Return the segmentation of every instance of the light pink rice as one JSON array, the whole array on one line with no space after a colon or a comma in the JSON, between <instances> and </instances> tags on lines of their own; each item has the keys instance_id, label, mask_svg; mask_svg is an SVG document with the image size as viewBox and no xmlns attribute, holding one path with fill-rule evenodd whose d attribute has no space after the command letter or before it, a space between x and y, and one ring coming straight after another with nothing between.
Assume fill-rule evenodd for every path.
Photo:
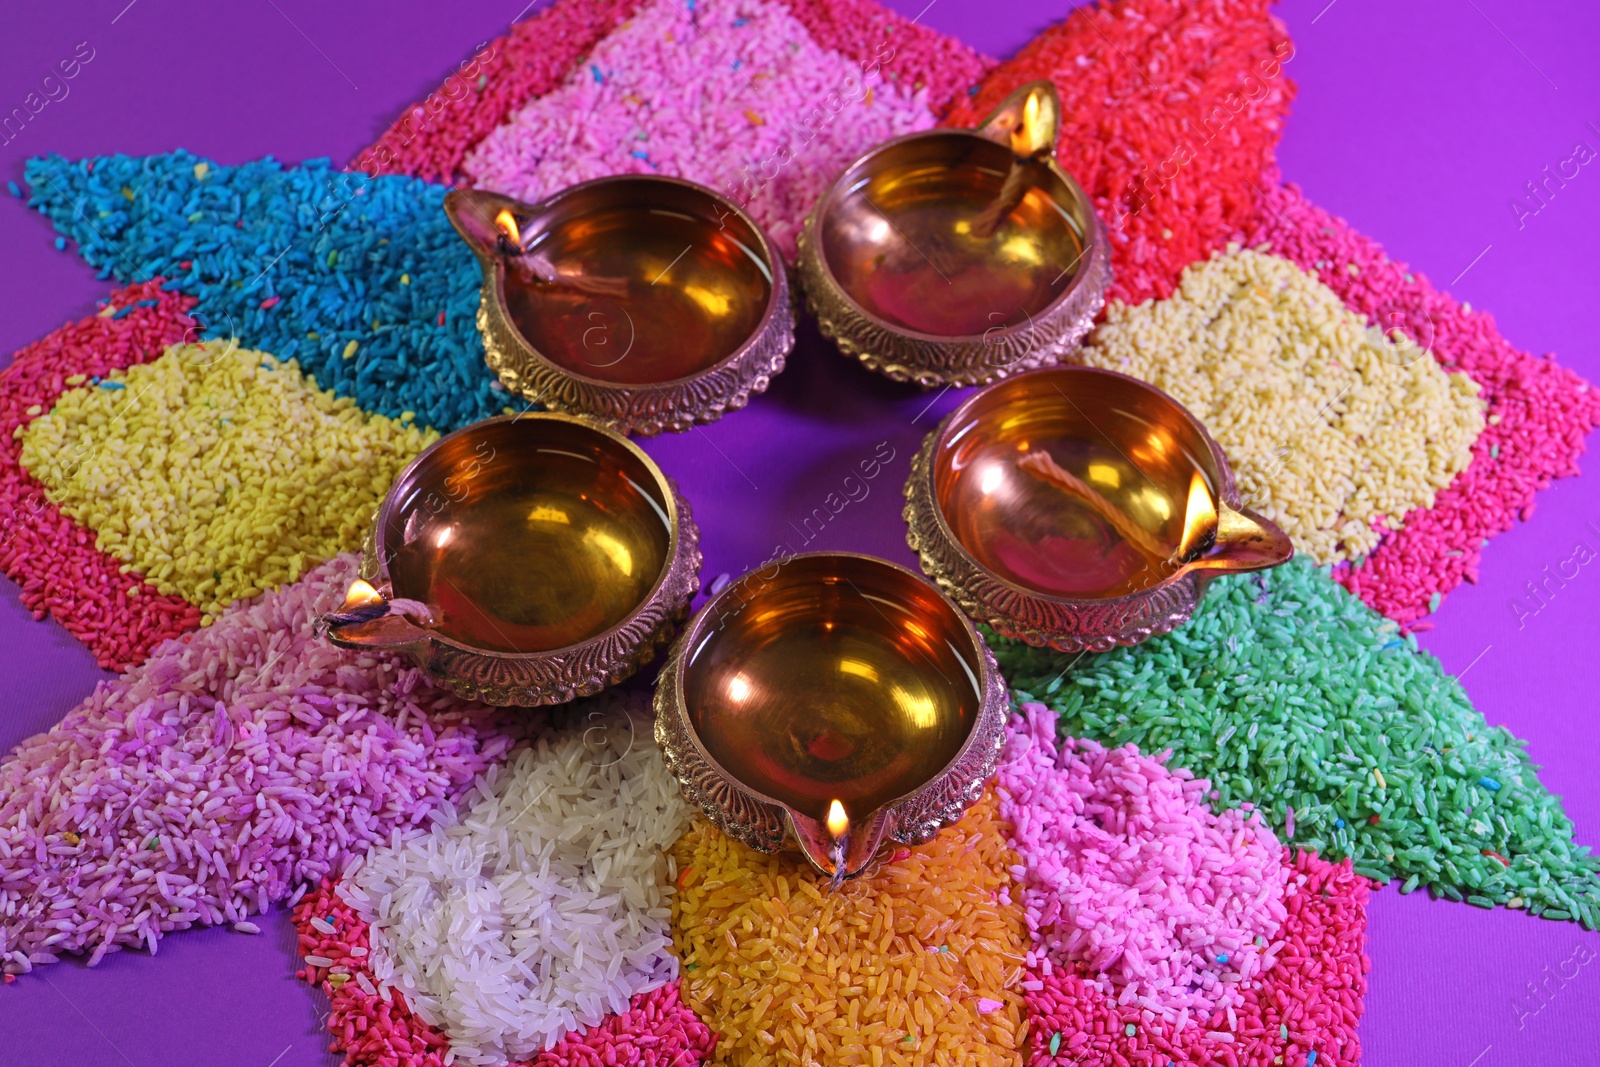
<instances>
[{"instance_id":1,"label":"light pink rice","mask_svg":"<svg viewBox=\"0 0 1600 1067\"><path fill-rule=\"evenodd\" d=\"M461 169L478 186L533 202L577 181L619 173L664 174L700 182L734 199L763 226L785 257L793 257L799 226L821 192L850 161L881 141L936 124L923 89L909 94L898 83L884 81L873 57L864 66L818 46L786 8L768 0L704 0L691 6L677 0L654 0L602 41L557 90L531 101L466 154Z\"/></svg>"},{"instance_id":2,"label":"light pink rice","mask_svg":"<svg viewBox=\"0 0 1600 1067\"><path fill-rule=\"evenodd\" d=\"M1238 809L1213 814L1203 802L1210 783L1165 766L1165 757L1144 757L1133 744L1109 750L1090 740L1056 740L1056 713L1031 703L1012 719L1000 776L1002 814L1012 828L1012 844L1024 861L1014 872L1023 886L1027 921L1035 942L1028 962L1047 977L1058 967L1083 976L1119 1003L1147 1009L1155 1017L1182 1020L1240 1007L1247 990L1273 965L1278 935L1287 915L1284 899L1288 877L1283 848L1256 814Z\"/></svg>"},{"instance_id":3,"label":"light pink rice","mask_svg":"<svg viewBox=\"0 0 1600 1067\"><path fill-rule=\"evenodd\" d=\"M295 584L227 609L213 626L158 646L146 663L101 686L54 728L25 742L0 767L0 969L17 974L66 953L91 952L90 965L125 946L154 946L163 933L196 925L237 923L320 882L346 856L426 822L442 803L454 803L512 744L495 712L435 690L413 667L390 655L361 655L337 649L311 632L318 613L336 607L355 572L355 557L342 555L321 565Z\"/></svg>"}]
</instances>

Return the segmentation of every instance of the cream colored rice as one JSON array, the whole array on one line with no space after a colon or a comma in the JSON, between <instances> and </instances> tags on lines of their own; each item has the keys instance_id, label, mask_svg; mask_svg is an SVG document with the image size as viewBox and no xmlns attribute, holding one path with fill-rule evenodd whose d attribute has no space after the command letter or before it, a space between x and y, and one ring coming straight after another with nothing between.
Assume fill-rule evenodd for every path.
<instances>
[{"instance_id":1,"label":"cream colored rice","mask_svg":"<svg viewBox=\"0 0 1600 1067\"><path fill-rule=\"evenodd\" d=\"M1078 357L1086 364L1132 374L1172 394L1202 421L1227 452L1246 503L1281 525L1301 550L1323 564L1360 558L1376 547L1381 528L1396 529L1408 510L1432 506L1435 494L1469 463L1472 444L1485 425L1478 385L1464 373L1446 373L1430 355L1399 335L1389 338L1347 308L1333 291L1286 259L1233 246L1185 269L1178 290L1168 299L1113 305Z\"/></svg>"}]
</instances>

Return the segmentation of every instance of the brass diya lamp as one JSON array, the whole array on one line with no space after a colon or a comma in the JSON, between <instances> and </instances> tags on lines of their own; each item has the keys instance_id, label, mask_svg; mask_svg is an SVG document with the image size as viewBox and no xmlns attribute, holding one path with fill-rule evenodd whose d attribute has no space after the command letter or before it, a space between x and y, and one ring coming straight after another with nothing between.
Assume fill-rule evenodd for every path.
<instances>
[{"instance_id":1,"label":"brass diya lamp","mask_svg":"<svg viewBox=\"0 0 1600 1067\"><path fill-rule=\"evenodd\" d=\"M665 176L615 176L580 183L532 205L490 192L456 189L446 195L444 210L480 261L484 283L478 320L488 364L509 391L554 410L592 416L631 434L683 431L742 407L781 371L794 340L794 315L783 263L762 231L730 201L701 186Z\"/></svg>"},{"instance_id":2,"label":"brass diya lamp","mask_svg":"<svg viewBox=\"0 0 1600 1067\"><path fill-rule=\"evenodd\" d=\"M1089 197L1053 158L1060 125L1060 102L1051 83L1037 80L1021 87L975 130L939 128L890 140L854 162L824 194L806 220L800 241L799 277L821 328L847 354L893 379L929 385L975 385L1059 361L1089 330L1111 278L1109 247Z\"/></svg>"},{"instance_id":3,"label":"brass diya lamp","mask_svg":"<svg viewBox=\"0 0 1600 1067\"><path fill-rule=\"evenodd\" d=\"M655 692L656 738L686 797L726 833L760 851L777 852L790 840L835 884L861 873L886 840L912 844L928 840L978 799L1003 747L1006 691L996 663L972 624L934 587L909 570L871 557L840 552L792 556L746 575L706 603L674 645Z\"/></svg>"},{"instance_id":4,"label":"brass diya lamp","mask_svg":"<svg viewBox=\"0 0 1600 1067\"><path fill-rule=\"evenodd\" d=\"M1294 547L1281 529L1242 505L1224 453L1197 419L1163 391L1126 375L1099 369L1063 366L1031 372L990 386L967 399L924 440L905 488L909 545L920 554L921 568L970 615L1003 635L1069 652L1131 645L1175 628L1191 616L1209 580L1221 574L1270 568L1291 559Z\"/></svg>"},{"instance_id":5,"label":"brass diya lamp","mask_svg":"<svg viewBox=\"0 0 1600 1067\"><path fill-rule=\"evenodd\" d=\"M671 638L698 586L698 532L683 496L649 457L624 437L591 421L551 412L486 419L442 438L418 456L398 477L381 505L367 539L360 574L340 609L319 621L330 641L346 648L403 651L436 681L464 697L498 705L544 706L592 694L631 675Z\"/></svg>"}]
</instances>

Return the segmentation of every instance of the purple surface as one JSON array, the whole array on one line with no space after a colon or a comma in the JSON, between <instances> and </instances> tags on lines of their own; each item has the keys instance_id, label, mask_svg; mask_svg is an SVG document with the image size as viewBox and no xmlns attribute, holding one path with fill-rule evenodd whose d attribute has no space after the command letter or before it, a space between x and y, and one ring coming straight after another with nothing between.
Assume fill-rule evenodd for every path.
<instances>
[{"instance_id":1,"label":"purple surface","mask_svg":"<svg viewBox=\"0 0 1600 1067\"><path fill-rule=\"evenodd\" d=\"M1520 230L1508 202L1547 165L1569 158L1576 140L1600 149L1600 10L1575 0L1533 7L1502 0L1441 0L1400 5L1367 0L1291 0L1281 8L1299 49L1290 71L1301 87L1280 157L1287 177L1461 298L1493 311L1510 339L1600 380L1595 344L1595 248L1600 245L1600 171L1589 165ZM325 155L342 162L517 11L518 4L387 5L361 0L335 5L286 0L232 7L117 0L79 5L31 5L11 13L0 41L0 111L10 111L82 40L96 51L61 101L50 103L14 140L0 145L5 180L18 178L28 155L193 150L230 164L270 153L289 161ZM911 562L902 537L899 490L913 446L957 396L934 398L867 376L806 330L790 368L753 407L712 427L646 444L685 488L705 529L706 578L758 564L778 549L847 548ZM327 1002L297 982L289 921L277 912L258 938L212 930L169 937L155 960L124 951L92 971L70 961L0 988L0 1064L221 1064L291 1067L331 1062L320 1020ZM1370 916L1371 989L1361 1033L1369 1066L1594 1065L1600 1056L1600 965L1557 977L1578 944L1600 951L1600 938L1569 925L1387 892L1375 894ZM1594 679L1600 569L1587 567L1522 627L1510 605L1528 581L1584 543L1600 549L1600 475L1592 473L1544 492L1533 521L1496 540L1486 552L1479 583L1452 594L1424 639L1488 717L1526 738L1547 786L1564 797L1584 842L1600 845L1600 737ZM43 221L0 198L0 352L7 353L86 312L110 289L70 254L55 252ZM104 675L58 626L32 622L10 584L0 580L0 750L52 723ZM893 0L894 7L997 55L1012 50L1070 5L1029 0ZM864 499L820 523L815 510L882 441L895 451Z\"/></svg>"}]
</instances>

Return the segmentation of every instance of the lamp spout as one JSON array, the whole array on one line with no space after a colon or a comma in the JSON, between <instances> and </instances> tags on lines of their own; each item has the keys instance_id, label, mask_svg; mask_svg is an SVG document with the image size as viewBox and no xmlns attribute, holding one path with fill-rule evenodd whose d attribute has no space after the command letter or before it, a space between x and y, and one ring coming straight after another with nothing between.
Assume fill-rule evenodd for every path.
<instances>
[{"instance_id":1,"label":"lamp spout","mask_svg":"<svg viewBox=\"0 0 1600 1067\"><path fill-rule=\"evenodd\" d=\"M453 189L445 195L444 210L455 229L480 258L489 259L505 254L509 241L515 240L516 246L510 249L513 253L521 252L521 239L517 219L530 212L530 205L499 194L473 189Z\"/></svg>"},{"instance_id":2,"label":"lamp spout","mask_svg":"<svg viewBox=\"0 0 1600 1067\"><path fill-rule=\"evenodd\" d=\"M337 646L354 649L403 651L424 645L430 639L427 627L433 623L432 613L426 606L416 601L391 598L363 579L358 578L351 585L339 610L321 616L316 628Z\"/></svg>"},{"instance_id":3,"label":"lamp spout","mask_svg":"<svg viewBox=\"0 0 1600 1067\"><path fill-rule=\"evenodd\" d=\"M973 132L1009 147L1016 157L1024 159L1038 158L1051 155L1056 147L1061 125L1061 103L1055 86L1047 80L1035 80L1022 85L1007 97Z\"/></svg>"},{"instance_id":4,"label":"lamp spout","mask_svg":"<svg viewBox=\"0 0 1600 1067\"><path fill-rule=\"evenodd\" d=\"M863 817L849 819L842 833L835 834L840 825L827 826L822 820L786 807L785 814L794 837L810 862L818 871L834 880L835 884L858 876L866 869L892 827L892 819L879 810Z\"/></svg>"},{"instance_id":5,"label":"lamp spout","mask_svg":"<svg viewBox=\"0 0 1600 1067\"><path fill-rule=\"evenodd\" d=\"M1274 523L1247 508L1235 509L1220 501L1217 505L1217 523L1214 541L1211 546L1183 566L1183 570L1208 570L1223 573L1235 573L1266 569L1285 563L1294 556L1294 547L1288 535Z\"/></svg>"}]
</instances>

